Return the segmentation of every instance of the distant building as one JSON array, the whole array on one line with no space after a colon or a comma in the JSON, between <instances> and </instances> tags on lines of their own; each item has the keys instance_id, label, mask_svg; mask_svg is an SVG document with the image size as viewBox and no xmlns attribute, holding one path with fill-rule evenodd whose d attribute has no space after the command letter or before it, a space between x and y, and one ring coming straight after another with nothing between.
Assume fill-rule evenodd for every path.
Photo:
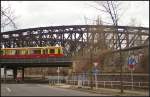
<instances>
[{"instance_id":1,"label":"distant building","mask_svg":"<svg viewBox=\"0 0 150 97\"><path fill-rule=\"evenodd\" d=\"M13 75L13 71L11 70L7 70L6 75L6 77L11 76ZM4 78L4 68L1 68L1 78Z\"/></svg>"}]
</instances>

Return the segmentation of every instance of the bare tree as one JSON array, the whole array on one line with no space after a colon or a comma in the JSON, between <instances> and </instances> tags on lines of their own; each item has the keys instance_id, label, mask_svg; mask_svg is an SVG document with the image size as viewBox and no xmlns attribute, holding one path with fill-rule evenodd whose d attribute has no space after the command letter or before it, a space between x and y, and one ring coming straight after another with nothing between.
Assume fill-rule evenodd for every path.
<instances>
[{"instance_id":1,"label":"bare tree","mask_svg":"<svg viewBox=\"0 0 150 97\"><path fill-rule=\"evenodd\" d=\"M94 3L98 4L94 6L93 5L89 5L95 8L101 12L107 15L109 18L106 19L110 19L112 21L110 22L114 24L112 25L118 25L118 22L123 13L121 12L122 8L121 9L122 2L118 1L94 1ZM111 24L105 21L103 22L106 23Z\"/></svg>"},{"instance_id":2,"label":"bare tree","mask_svg":"<svg viewBox=\"0 0 150 97\"><path fill-rule=\"evenodd\" d=\"M95 8L101 12L103 12L109 16L108 20L110 18L112 23L114 26L118 26L118 22L120 18L121 14L120 15L121 6L120 8L121 2L117 1L96 1L94 2L98 4L100 8L96 7ZM121 77L120 84L121 82L120 86L120 90L122 90L119 92L123 93L123 77L122 75L123 71L122 67L123 68L121 61L122 61L122 54L121 52L119 53L120 59L119 57L120 71L120 79ZM122 35L119 35L117 27L115 27L115 33L113 33L113 37L111 37L116 39L116 43L118 43L119 50L121 50L121 46L120 37Z\"/></svg>"},{"instance_id":3,"label":"bare tree","mask_svg":"<svg viewBox=\"0 0 150 97\"><path fill-rule=\"evenodd\" d=\"M131 18L129 24L127 25L131 26L135 26L140 27L142 26L142 24L139 20L138 22L136 18Z\"/></svg>"},{"instance_id":4,"label":"bare tree","mask_svg":"<svg viewBox=\"0 0 150 97\"><path fill-rule=\"evenodd\" d=\"M114 25L118 25L119 17L119 12L120 8L119 8L121 3L117 1L96 1L96 3L100 5L100 7L101 5L103 9L99 11L102 11L109 15Z\"/></svg>"},{"instance_id":5,"label":"bare tree","mask_svg":"<svg viewBox=\"0 0 150 97\"><path fill-rule=\"evenodd\" d=\"M6 29L8 26L10 28L17 29L17 27L15 21L16 18L13 11L12 10L11 6L10 5L2 4L1 9L1 26L2 30ZM6 3L8 3L7 1Z\"/></svg>"}]
</instances>

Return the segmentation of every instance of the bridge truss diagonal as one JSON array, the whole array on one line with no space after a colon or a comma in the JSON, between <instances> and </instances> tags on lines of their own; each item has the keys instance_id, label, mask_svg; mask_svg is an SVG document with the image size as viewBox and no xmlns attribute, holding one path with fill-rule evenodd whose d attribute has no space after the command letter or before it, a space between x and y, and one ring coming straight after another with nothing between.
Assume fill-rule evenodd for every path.
<instances>
[{"instance_id":1,"label":"bridge truss diagonal","mask_svg":"<svg viewBox=\"0 0 150 97\"><path fill-rule=\"evenodd\" d=\"M121 35L120 36L121 45L122 47L120 48L125 49L132 48L141 46L146 47L144 46L148 47L149 43L149 28L139 27L120 26L114 27L116 26L104 25L70 25L66 26L56 26L44 27L34 28L22 29L13 31L3 32L1 34L1 46L8 47L24 47L43 46L53 46L57 44L62 46L64 47L64 51L66 55L67 56L71 56L78 52L79 51L84 51L84 48L86 48L90 46L91 45L91 41L94 41L95 46L96 44L95 48L100 48L103 44L104 43L99 44L100 42L98 41L105 41L105 44L107 44L107 47L111 49L116 50L119 48L119 44L117 38L117 34ZM115 29L119 30L118 31L118 33L115 32Z\"/></svg>"}]
</instances>

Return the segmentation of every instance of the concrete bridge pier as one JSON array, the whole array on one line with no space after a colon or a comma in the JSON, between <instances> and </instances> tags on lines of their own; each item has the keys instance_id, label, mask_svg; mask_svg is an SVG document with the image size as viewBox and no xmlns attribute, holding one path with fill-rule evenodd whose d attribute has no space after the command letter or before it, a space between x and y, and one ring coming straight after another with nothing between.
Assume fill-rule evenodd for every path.
<instances>
[{"instance_id":1,"label":"concrete bridge pier","mask_svg":"<svg viewBox=\"0 0 150 97\"><path fill-rule=\"evenodd\" d=\"M22 68L22 81L24 81L24 68Z\"/></svg>"},{"instance_id":2,"label":"concrete bridge pier","mask_svg":"<svg viewBox=\"0 0 150 97\"><path fill-rule=\"evenodd\" d=\"M14 68L13 71L13 75L14 81L16 79L17 75L17 68Z\"/></svg>"},{"instance_id":3,"label":"concrete bridge pier","mask_svg":"<svg viewBox=\"0 0 150 97\"><path fill-rule=\"evenodd\" d=\"M6 66L4 66L4 82L6 82L6 78L7 70Z\"/></svg>"}]
</instances>

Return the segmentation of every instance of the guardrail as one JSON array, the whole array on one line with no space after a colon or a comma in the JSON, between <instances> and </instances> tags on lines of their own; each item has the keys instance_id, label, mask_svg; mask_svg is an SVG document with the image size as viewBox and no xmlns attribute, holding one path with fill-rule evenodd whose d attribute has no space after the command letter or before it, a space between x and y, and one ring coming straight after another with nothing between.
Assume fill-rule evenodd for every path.
<instances>
[{"instance_id":1,"label":"guardrail","mask_svg":"<svg viewBox=\"0 0 150 97\"><path fill-rule=\"evenodd\" d=\"M123 81L123 85L124 87L133 88L131 87L136 88L141 88L148 89L149 87L149 82L135 82L131 83L133 82ZM107 87L113 88L117 87L115 86L120 87L120 81L97 81L97 83L98 87L102 87L106 88ZM78 85L78 81L82 81L82 84L80 84L84 87L85 86L90 86L90 80L67 80L67 83L73 85ZM93 82L93 86L95 86L96 82Z\"/></svg>"}]
</instances>

